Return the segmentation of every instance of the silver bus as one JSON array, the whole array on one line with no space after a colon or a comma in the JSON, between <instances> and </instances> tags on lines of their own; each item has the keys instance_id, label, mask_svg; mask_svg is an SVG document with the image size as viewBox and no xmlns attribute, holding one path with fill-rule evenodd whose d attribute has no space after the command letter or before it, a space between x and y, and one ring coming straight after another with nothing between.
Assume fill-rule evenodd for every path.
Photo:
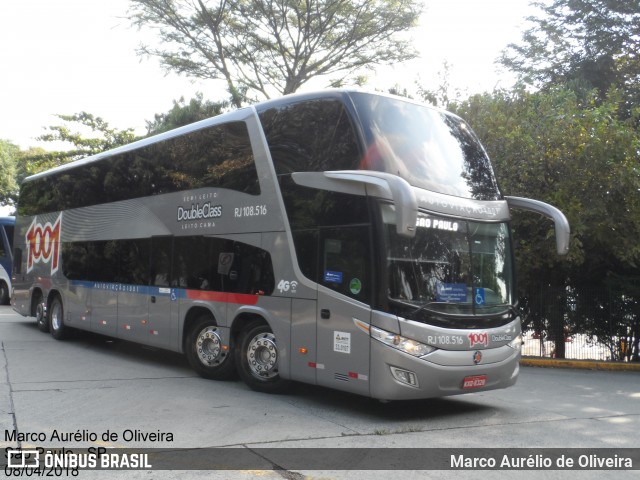
<instances>
[{"instance_id":1,"label":"silver bus","mask_svg":"<svg viewBox=\"0 0 640 480\"><path fill-rule=\"evenodd\" d=\"M469 127L457 116L403 98L346 90L294 95L250 106L71 163L27 178L21 186L15 240L12 303L19 314L36 317L38 328L61 340L74 328L183 353L195 371L205 378L225 379L237 374L255 391L281 392L290 381L315 384L385 400L426 398L508 387L517 381L522 339L515 292L509 206L523 208L548 215L555 221L559 254L568 250L569 227L562 213L545 203L501 195L488 157Z\"/></svg>"}]
</instances>

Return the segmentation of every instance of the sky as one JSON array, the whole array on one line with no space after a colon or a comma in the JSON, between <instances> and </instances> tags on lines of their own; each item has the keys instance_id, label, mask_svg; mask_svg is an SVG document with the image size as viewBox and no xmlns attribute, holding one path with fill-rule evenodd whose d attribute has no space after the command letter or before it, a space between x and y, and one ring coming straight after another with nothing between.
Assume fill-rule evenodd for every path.
<instances>
[{"instance_id":1,"label":"sky","mask_svg":"<svg viewBox=\"0 0 640 480\"><path fill-rule=\"evenodd\" d=\"M126 17L128 0L7 0L0 3L0 139L7 140L25 149L31 146L46 146L35 139L46 131L43 127L60 124L54 114L70 114L85 111L101 117L114 128L134 128L139 135L145 133L145 121L170 109L174 100L193 97L196 92L202 92L205 99L218 100L226 97L223 85L213 81L194 81L186 77L164 73L155 59L140 59L135 52L141 41L154 38L131 27ZM418 27L412 34L421 57L407 64L384 69L371 77L371 87L385 89L398 84L411 89L417 79L429 90L439 86L438 74L445 60L450 66L450 84L465 94L489 91L498 86L508 88L513 82L512 75L496 70L495 60L507 45L520 39L525 16L534 12L528 6L529 0L424 0L426 8Z\"/></svg>"}]
</instances>

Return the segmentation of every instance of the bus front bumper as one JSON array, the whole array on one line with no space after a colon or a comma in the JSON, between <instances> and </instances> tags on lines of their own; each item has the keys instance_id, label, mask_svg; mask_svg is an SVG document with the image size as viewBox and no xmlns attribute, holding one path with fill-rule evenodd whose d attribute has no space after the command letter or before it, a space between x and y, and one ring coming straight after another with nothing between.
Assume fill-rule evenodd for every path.
<instances>
[{"instance_id":1,"label":"bus front bumper","mask_svg":"<svg viewBox=\"0 0 640 480\"><path fill-rule=\"evenodd\" d=\"M505 388L515 384L519 371L520 350L505 346L486 350L454 351L439 350L422 358L413 356L374 340L371 340L370 392L372 397L382 400L398 400L421 399L454 395Z\"/></svg>"}]
</instances>

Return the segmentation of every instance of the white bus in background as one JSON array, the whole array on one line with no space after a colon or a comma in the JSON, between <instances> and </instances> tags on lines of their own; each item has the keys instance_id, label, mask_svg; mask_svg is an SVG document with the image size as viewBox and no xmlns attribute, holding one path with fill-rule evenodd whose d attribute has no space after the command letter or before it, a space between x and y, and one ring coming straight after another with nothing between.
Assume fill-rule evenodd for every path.
<instances>
[{"instance_id":1,"label":"white bus in background","mask_svg":"<svg viewBox=\"0 0 640 480\"><path fill-rule=\"evenodd\" d=\"M237 373L252 389L269 392L282 390L289 381L307 382L385 400L425 398L507 387L517 382L522 332L516 303L509 207L519 207L546 214L555 220L559 254L568 250L569 226L556 208L531 200L502 196L487 155L467 125L459 117L403 98L345 90L288 96L254 105L65 165L26 179L21 187L15 243L14 308L25 316L35 316L40 329L62 340L70 329L86 330L186 354L191 366L204 378L225 379Z\"/></svg>"}]
</instances>

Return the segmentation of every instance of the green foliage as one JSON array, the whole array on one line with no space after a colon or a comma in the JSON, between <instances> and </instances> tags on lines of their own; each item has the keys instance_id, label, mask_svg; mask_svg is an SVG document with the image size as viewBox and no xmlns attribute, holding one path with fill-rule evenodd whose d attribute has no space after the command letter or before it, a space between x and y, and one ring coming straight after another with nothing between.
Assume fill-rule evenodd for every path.
<instances>
[{"instance_id":1,"label":"green foliage","mask_svg":"<svg viewBox=\"0 0 640 480\"><path fill-rule=\"evenodd\" d=\"M625 104L619 91L611 90L605 98L596 101L598 94L593 91L584 104L574 92L567 89L553 89L548 92L496 92L472 97L458 106L457 112L473 125L491 157L504 194L541 199L559 207L569 219L572 231L571 253L562 260L553 253L553 231L550 222L533 218L529 214L515 216L514 223L522 284L528 286L545 278L547 282L558 285L592 282L599 283L608 275L640 268L640 175L639 157L640 136L635 127L638 118L620 120L619 112Z\"/></svg>"},{"instance_id":2,"label":"green foliage","mask_svg":"<svg viewBox=\"0 0 640 480\"><path fill-rule=\"evenodd\" d=\"M637 129L638 115L625 119L619 112L627 106L620 91L612 88L603 98L597 90L580 94L569 88L553 88L536 93L499 91L492 94L476 95L458 105L455 110L472 124L492 159L495 171L504 194L539 199L559 207L569 219L572 233L570 254L563 258L555 255L552 222L528 213L513 211L513 222L521 306L525 327L548 333L548 339L555 340L556 355L564 357L564 336L576 331L596 336L611 347L612 355L620 357L616 339L632 328L639 329L637 283L640 276L640 135ZM624 312L614 318L612 312L620 312L624 303ZM616 317L621 323L611 325Z\"/></svg>"},{"instance_id":3,"label":"green foliage","mask_svg":"<svg viewBox=\"0 0 640 480\"><path fill-rule=\"evenodd\" d=\"M543 12L540 16L529 17L532 26L524 32L521 44L510 44L501 57L501 63L509 69L519 73L524 83L540 87L548 87L560 84L570 85L575 91L588 92L595 88L601 97L605 96L610 87L615 86L623 92L627 102L636 103L640 100L640 87L638 83L640 72L640 0L555 0L550 3L537 2L533 4ZM629 114L628 109L623 109L622 114Z\"/></svg>"},{"instance_id":4,"label":"green foliage","mask_svg":"<svg viewBox=\"0 0 640 480\"><path fill-rule=\"evenodd\" d=\"M132 128L121 130L109 127L108 123L101 118L85 112L81 112L73 115L56 115L66 124L47 127L50 132L38 137L40 141L71 144L72 148L67 150L47 151L40 149L33 149L23 154L21 158L21 171L28 176L69 162L78 159L105 151L133 142L136 138ZM76 124L73 130L68 124Z\"/></svg>"},{"instance_id":5,"label":"green foliage","mask_svg":"<svg viewBox=\"0 0 640 480\"><path fill-rule=\"evenodd\" d=\"M19 148L15 145L7 141L0 140L0 205L14 205L17 194L18 186L16 179L17 165L17 161L19 154Z\"/></svg>"},{"instance_id":6,"label":"green foliage","mask_svg":"<svg viewBox=\"0 0 640 480\"><path fill-rule=\"evenodd\" d=\"M59 152L62 159L70 160L96 154L105 151L130 143L136 139L132 129L119 130L109 127L108 123L101 118L86 112L82 112L71 115L55 115L65 122L76 124L83 130L91 134L89 136L77 130L73 131L66 125L46 127L51 133L40 136L38 140L49 142L64 142L71 143L75 149L63 152Z\"/></svg>"},{"instance_id":7,"label":"green foliage","mask_svg":"<svg viewBox=\"0 0 640 480\"><path fill-rule=\"evenodd\" d=\"M148 135L154 135L202 120L219 115L229 108L229 102L220 102L204 101L202 93L198 93L187 104L183 97L173 103L173 107L167 113L159 114L155 114L153 121L147 121L147 127Z\"/></svg>"},{"instance_id":8,"label":"green foliage","mask_svg":"<svg viewBox=\"0 0 640 480\"><path fill-rule=\"evenodd\" d=\"M410 0L261 0L132 0L128 17L135 26L157 32L162 47L142 46L138 54L158 57L165 69L198 78L220 79L226 82L232 105L238 107L257 96L269 98L271 94L287 94L295 92L312 78L318 76L339 76L330 80L334 85L364 69L415 58L416 52L400 34L415 26L422 9L422 3Z\"/></svg>"}]
</instances>

